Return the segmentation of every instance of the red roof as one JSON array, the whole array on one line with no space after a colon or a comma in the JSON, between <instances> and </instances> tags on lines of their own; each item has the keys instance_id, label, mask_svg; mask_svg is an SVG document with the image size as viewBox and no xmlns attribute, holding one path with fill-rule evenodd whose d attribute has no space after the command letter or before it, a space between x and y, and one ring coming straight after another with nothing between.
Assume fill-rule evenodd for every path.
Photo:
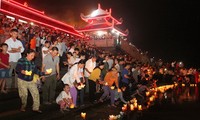
<instances>
[{"instance_id":1,"label":"red roof","mask_svg":"<svg viewBox=\"0 0 200 120\"><path fill-rule=\"evenodd\" d=\"M25 6L12 0L1 0L2 2L0 4L1 5L0 12L5 13L3 14L11 15L11 16L25 20L36 23L37 24L44 25L44 26L52 28L65 32L76 36L83 37L79 32L74 29L75 28L67 24L54 19L47 16L42 12L32 8L28 7Z\"/></svg>"},{"instance_id":2,"label":"red roof","mask_svg":"<svg viewBox=\"0 0 200 120\"><path fill-rule=\"evenodd\" d=\"M93 31L106 30L113 30L117 32L123 36L127 36L127 33L123 31L116 27L110 26L107 24L100 24L96 25L88 25L83 28L76 29L80 32L89 32Z\"/></svg>"},{"instance_id":3,"label":"red roof","mask_svg":"<svg viewBox=\"0 0 200 120\"><path fill-rule=\"evenodd\" d=\"M111 9L109 9L109 11L101 9L101 7L99 3L98 5L98 9L94 10L91 14L87 15L85 15L81 14L81 18L86 22L88 22L90 20L100 19L105 18L110 18L117 24L121 24L122 22L114 18L111 14Z\"/></svg>"}]
</instances>

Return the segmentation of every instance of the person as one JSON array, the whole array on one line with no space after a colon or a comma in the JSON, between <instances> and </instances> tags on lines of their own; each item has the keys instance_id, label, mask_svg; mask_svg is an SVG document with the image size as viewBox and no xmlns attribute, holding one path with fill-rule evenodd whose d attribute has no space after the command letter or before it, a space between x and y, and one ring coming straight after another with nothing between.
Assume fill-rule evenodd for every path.
<instances>
[{"instance_id":1,"label":"person","mask_svg":"<svg viewBox=\"0 0 200 120\"><path fill-rule=\"evenodd\" d=\"M7 93L7 91L5 89L6 78L9 78L9 67L10 69L9 62L9 54L7 53L8 47L9 46L5 43L2 43L1 46L2 51L0 53L0 81L1 93Z\"/></svg>"},{"instance_id":2,"label":"person","mask_svg":"<svg viewBox=\"0 0 200 120\"><path fill-rule=\"evenodd\" d=\"M76 108L77 106L76 107L77 103L77 91L76 87L78 87L77 85L81 83L80 76L80 75L83 71L84 63L85 65L84 60L80 60L78 63L73 65L69 71L70 72L68 72L63 76L61 80L62 80L64 84L68 84L70 87L70 92L72 96L73 102Z\"/></svg>"},{"instance_id":3,"label":"person","mask_svg":"<svg viewBox=\"0 0 200 120\"><path fill-rule=\"evenodd\" d=\"M45 41L44 46L42 48L42 59L43 61L44 57L50 53L50 48L49 50L50 44L50 42L49 41Z\"/></svg>"},{"instance_id":4,"label":"person","mask_svg":"<svg viewBox=\"0 0 200 120\"><path fill-rule=\"evenodd\" d=\"M143 95L145 91L150 91L150 90L146 85L138 84L137 87L136 91L134 91L136 92L132 94L131 97L135 97L135 95L138 95L144 99L144 96Z\"/></svg>"},{"instance_id":5,"label":"person","mask_svg":"<svg viewBox=\"0 0 200 120\"><path fill-rule=\"evenodd\" d=\"M36 34L39 34L37 33L35 34L32 35L34 35L33 38L30 39L30 44L29 42L30 46L30 49L36 50L37 39L36 41L37 35Z\"/></svg>"},{"instance_id":6,"label":"person","mask_svg":"<svg viewBox=\"0 0 200 120\"><path fill-rule=\"evenodd\" d=\"M89 93L89 86L88 77L89 77L91 73L94 69L96 67L96 63L97 57L93 55L91 58L86 61L85 65L85 69L84 74L86 82L86 91L84 92Z\"/></svg>"},{"instance_id":7,"label":"person","mask_svg":"<svg viewBox=\"0 0 200 120\"><path fill-rule=\"evenodd\" d=\"M67 84L65 84L63 88L63 92L62 90L59 95L58 95L56 99L56 103L60 105L60 111L63 112L63 110L69 110L66 108L69 108L72 103L73 105L73 101L70 93L70 86Z\"/></svg>"},{"instance_id":8,"label":"person","mask_svg":"<svg viewBox=\"0 0 200 120\"><path fill-rule=\"evenodd\" d=\"M127 100L129 99L130 94L129 81L130 77L129 74L129 70L131 66L128 62L125 66L125 67L122 72L121 75L122 75L121 84L120 86L122 87L126 87L125 91L123 91L124 98Z\"/></svg>"},{"instance_id":9,"label":"person","mask_svg":"<svg viewBox=\"0 0 200 120\"><path fill-rule=\"evenodd\" d=\"M126 88L124 87L120 87L122 88L115 89L115 98L114 98L116 102L120 97L120 99L123 103L127 104L129 102L125 101L125 99L123 97L123 92L121 91L125 91ZM115 103L118 104L118 103L119 102Z\"/></svg>"},{"instance_id":10,"label":"person","mask_svg":"<svg viewBox=\"0 0 200 120\"><path fill-rule=\"evenodd\" d=\"M34 73L35 74L39 74L37 75L44 76L46 74L50 74L47 72L43 72L39 71L33 61L32 61L35 56L35 51L31 49L30 48L27 52L26 57L24 57L18 60L16 67L16 72L18 75L18 88L19 96L21 100L22 105L20 110L23 112L27 111L25 109L27 104L28 90L29 90L32 96L33 100L33 106L32 110L35 112L41 113L42 111L39 109L40 105L40 101L39 94L37 86L33 80Z\"/></svg>"},{"instance_id":11,"label":"person","mask_svg":"<svg viewBox=\"0 0 200 120\"><path fill-rule=\"evenodd\" d=\"M17 40L18 32L18 30L16 29L12 29L10 32L11 37L4 42L8 45L8 47L9 61L10 67L9 76L12 76L12 73L14 69L16 72L16 68L15 70L17 63L17 61L22 57L21 53L23 53L24 49L23 45L21 41ZM6 80L6 82L7 88L11 88L13 83L14 83L14 88L17 88L17 79L16 79L17 77L15 73L15 77L13 82L12 79L13 78Z\"/></svg>"},{"instance_id":12,"label":"person","mask_svg":"<svg viewBox=\"0 0 200 120\"><path fill-rule=\"evenodd\" d=\"M111 71L107 72L107 73L104 79L104 84L103 88L104 92L102 96L100 97L99 101L102 102L103 102L103 99L110 95L111 105L112 107L116 107L114 103L115 101L115 91L116 87L117 89L119 88L118 83L118 73L117 69L113 67Z\"/></svg>"},{"instance_id":13,"label":"person","mask_svg":"<svg viewBox=\"0 0 200 120\"><path fill-rule=\"evenodd\" d=\"M52 71L52 73L51 74L47 76L43 76L42 81L44 82L42 90L43 92L42 91L43 97L43 103L47 105L48 105L55 102L55 94L57 81L55 81L60 79L60 70L59 65L58 48L56 47L52 47L52 52L51 50L50 54L46 55L44 58L42 66L42 71L47 71L45 70L51 69Z\"/></svg>"},{"instance_id":14,"label":"person","mask_svg":"<svg viewBox=\"0 0 200 120\"><path fill-rule=\"evenodd\" d=\"M89 99L91 103L94 103L96 100L96 94L95 96L96 88L96 82L100 81L101 71L104 67L104 63L102 62L100 63L99 64L94 70L93 70L88 78L89 84Z\"/></svg>"}]
</instances>

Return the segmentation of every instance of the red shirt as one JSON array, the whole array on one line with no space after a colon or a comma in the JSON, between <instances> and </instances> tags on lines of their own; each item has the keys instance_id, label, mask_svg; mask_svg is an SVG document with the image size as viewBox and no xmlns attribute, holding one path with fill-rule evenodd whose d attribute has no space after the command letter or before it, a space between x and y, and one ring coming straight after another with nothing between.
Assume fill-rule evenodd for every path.
<instances>
[{"instance_id":1,"label":"red shirt","mask_svg":"<svg viewBox=\"0 0 200 120\"><path fill-rule=\"evenodd\" d=\"M7 65L9 65L9 54L8 53L4 54L5 53L0 52L0 58L1 62ZM0 69L3 68L7 68L1 64L0 65Z\"/></svg>"}]
</instances>

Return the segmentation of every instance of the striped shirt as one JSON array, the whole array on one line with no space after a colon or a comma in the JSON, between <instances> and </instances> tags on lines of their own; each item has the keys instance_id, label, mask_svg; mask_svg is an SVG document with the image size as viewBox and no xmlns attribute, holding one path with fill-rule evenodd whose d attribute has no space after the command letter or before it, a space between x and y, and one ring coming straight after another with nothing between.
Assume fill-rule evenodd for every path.
<instances>
[{"instance_id":1,"label":"striped shirt","mask_svg":"<svg viewBox=\"0 0 200 120\"><path fill-rule=\"evenodd\" d=\"M22 58L18 60L16 68L16 71L18 75L18 79L19 78L25 81L32 81L33 79L33 75L36 74L40 75L41 76L46 75L44 74L46 73L42 72L39 71L34 63L34 62L26 60L28 59L26 58ZM22 70L32 71L32 74L30 75L26 75L21 73Z\"/></svg>"}]
</instances>

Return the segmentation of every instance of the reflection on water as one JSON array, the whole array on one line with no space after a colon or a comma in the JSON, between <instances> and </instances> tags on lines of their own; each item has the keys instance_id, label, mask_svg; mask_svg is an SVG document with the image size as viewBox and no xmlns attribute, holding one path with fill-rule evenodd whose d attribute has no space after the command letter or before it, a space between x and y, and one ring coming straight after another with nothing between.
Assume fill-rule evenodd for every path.
<instances>
[{"instance_id":1,"label":"reflection on water","mask_svg":"<svg viewBox=\"0 0 200 120\"><path fill-rule=\"evenodd\" d=\"M159 103L166 102L164 101L170 102L174 104L181 104L185 102L194 102L199 101L199 89L197 85L187 85L185 86L179 85L171 89L169 89L163 93L159 93L158 95L158 99L157 99Z\"/></svg>"}]
</instances>

